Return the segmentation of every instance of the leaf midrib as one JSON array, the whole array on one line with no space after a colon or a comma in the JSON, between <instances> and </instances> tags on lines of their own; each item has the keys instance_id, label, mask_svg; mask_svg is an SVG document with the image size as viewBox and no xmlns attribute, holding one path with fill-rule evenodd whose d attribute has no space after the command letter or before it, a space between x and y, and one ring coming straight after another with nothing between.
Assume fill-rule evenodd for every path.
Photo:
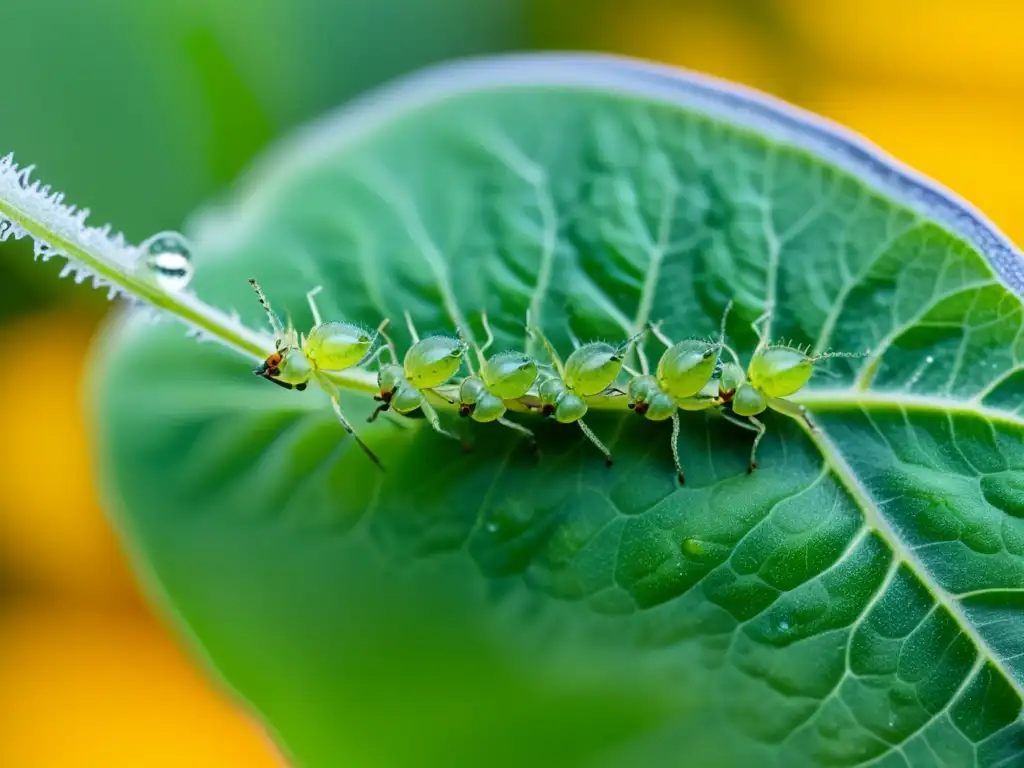
<instances>
[{"instance_id":1,"label":"leaf midrib","mask_svg":"<svg viewBox=\"0 0 1024 768\"><path fill-rule=\"evenodd\" d=\"M893 527L881 512L873 497L863 485L834 442L819 425L814 431L800 421L805 432L863 513L866 525L887 542L897 560L907 566L940 606L944 608L974 644L980 656L988 660L1003 676L1020 699L1024 702L1024 684L1005 668L1000 659L966 616L955 596L944 589L914 552L906 547ZM818 390L807 394L799 400L813 411L878 408L888 408L904 411L956 412L1023 429L1024 420L1009 413L972 404L904 393L870 393L857 390ZM976 665L968 675L968 680L976 674Z\"/></svg>"}]
</instances>

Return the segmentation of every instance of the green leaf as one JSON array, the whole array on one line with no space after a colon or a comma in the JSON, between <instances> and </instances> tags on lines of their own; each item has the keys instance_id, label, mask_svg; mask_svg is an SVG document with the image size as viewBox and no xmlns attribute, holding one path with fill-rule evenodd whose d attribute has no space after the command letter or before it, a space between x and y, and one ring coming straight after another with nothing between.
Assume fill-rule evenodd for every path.
<instances>
[{"instance_id":1,"label":"green leaf","mask_svg":"<svg viewBox=\"0 0 1024 768\"><path fill-rule=\"evenodd\" d=\"M215 345L195 345L174 326L132 321L114 330L96 379L101 466L112 510L150 587L214 670L255 710L298 765L754 765L1007 766L1019 761L1024 670L1024 392L1020 254L974 210L840 130L746 91L669 70L597 56L542 56L475 61L428 73L324 121L264 159L231 201L206 213L197 230L198 295L258 326L263 320L245 278L258 277L275 305L308 328L305 292L320 283L323 315L374 324L391 317L400 346L409 343L400 316L408 308L421 331L451 331L463 320L478 339L485 308L501 347L524 348L523 320L529 307L562 351L573 337L619 339L653 319L672 337L715 333L725 302L736 302L727 331L745 358L756 344L751 322L773 305L772 334L821 349L874 350L865 361L834 361L802 395L821 431L771 413L757 472L746 474L750 435L713 414L686 414L680 446L688 483L680 489L672 472L668 428L620 411L587 416L618 459L610 470L576 428L517 416L538 431L544 453L538 461L510 431L442 416L476 442L469 456L415 419L362 421L374 403L350 393L344 407L388 467L380 474L339 430L322 394L285 392L251 376L251 363Z\"/></svg>"}]
</instances>

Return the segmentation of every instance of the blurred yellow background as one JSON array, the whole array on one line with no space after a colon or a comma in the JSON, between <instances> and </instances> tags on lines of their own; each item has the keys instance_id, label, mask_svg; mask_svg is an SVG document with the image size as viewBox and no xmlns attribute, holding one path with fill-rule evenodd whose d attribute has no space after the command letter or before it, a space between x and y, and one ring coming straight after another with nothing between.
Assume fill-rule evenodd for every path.
<instances>
[{"instance_id":1,"label":"blurred yellow background","mask_svg":"<svg viewBox=\"0 0 1024 768\"><path fill-rule=\"evenodd\" d=\"M0 300L12 295L2 332L19 347L21 369L43 372L29 381L0 379L6 439L0 444L0 756L0 765L18 768L268 766L281 764L261 732L207 681L141 600L98 506L90 471L80 387L91 338L104 307L80 289L50 288L51 270L35 270L24 248L3 248ZM1024 173L1024 52L1019 33L1024 26L1024 5L1006 0L880 0L677 2L588 3L540 1L495 3L523 24L510 34L496 34L476 10L471 31L480 41L467 52L527 47L580 47L610 50L698 69L767 90L858 130L895 156L944 183L985 211L1013 239L1024 241L1024 200L1015 183ZM215 76L216 103L232 109L195 119L196 139L241 125L250 129L232 156L207 147L215 159L190 187L170 177L168 210L136 212L109 187L89 185L110 157L87 158L69 179L69 200L98 206L136 240L156 226L177 226L186 210L226 183L256 150L288 127L378 81L417 65L468 51L447 39L437 39L414 56L365 64L375 72L344 82L326 78L305 97L255 104L261 74L222 63L240 48L227 44L195 48L195 28L222 41L223 30L207 19L157 53L167 76L174 75L176 45L191 53L182 59ZM32 150L48 157L42 175L61 178L60 158L89 151L92 145L78 140L74 123L34 141L33 119L21 117L24 130L0 129L0 151L16 150L30 162ZM362 12L317 0L302 0L303 18L315 27L320 16ZM20 14L6 25L10 36L43 24L24 0L12 0ZM37 94L62 94L61 71L36 73ZM311 52L300 24L294 28L290 62L302 64ZM123 0L95 0L106 10L131 16L102 18L92 25L136 19ZM457 28L468 4L445 0L438 7ZM84 122L100 131L118 115L96 112ZM204 88L187 83L179 95L186 103ZM372 43L387 48L390 30L381 26ZM233 31L235 43L259 34L244 27ZM245 8L236 0L217 0L222 11ZM117 180L130 180L130 169L112 172ZM405 49L404 40L395 37L392 48ZM69 8L57 0L41 5ZM49 153L45 141L61 145Z\"/></svg>"}]
</instances>

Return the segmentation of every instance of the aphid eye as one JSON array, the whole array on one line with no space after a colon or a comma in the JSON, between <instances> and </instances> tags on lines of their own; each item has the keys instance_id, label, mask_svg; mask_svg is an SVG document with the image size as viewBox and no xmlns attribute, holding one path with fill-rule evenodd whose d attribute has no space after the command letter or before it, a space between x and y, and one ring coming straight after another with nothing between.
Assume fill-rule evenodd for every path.
<instances>
[{"instance_id":1,"label":"aphid eye","mask_svg":"<svg viewBox=\"0 0 1024 768\"><path fill-rule=\"evenodd\" d=\"M300 383L295 385L295 389L298 391L305 391L307 387L307 383Z\"/></svg>"}]
</instances>

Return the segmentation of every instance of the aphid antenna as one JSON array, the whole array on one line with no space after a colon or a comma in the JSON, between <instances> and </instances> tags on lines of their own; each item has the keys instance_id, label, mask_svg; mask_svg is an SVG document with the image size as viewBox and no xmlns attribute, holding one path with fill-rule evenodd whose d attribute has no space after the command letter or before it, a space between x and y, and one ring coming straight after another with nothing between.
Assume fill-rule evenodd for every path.
<instances>
[{"instance_id":1,"label":"aphid antenna","mask_svg":"<svg viewBox=\"0 0 1024 768\"><path fill-rule=\"evenodd\" d=\"M323 289L323 285L318 285L306 293L307 301L311 311L313 319L313 327L316 327L322 324L322 319L316 303L315 298Z\"/></svg>"},{"instance_id":2,"label":"aphid antenna","mask_svg":"<svg viewBox=\"0 0 1024 768\"><path fill-rule=\"evenodd\" d=\"M764 349L768 345L769 340L764 328L762 326L769 324L772 316L772 308L767 308L759 317L752 321L751 326L758 339L758 344L754 352L755 355Z\"/></svg>"},{"instance_id":3,"label":"aphid antenna","mask_svg":"<svg viewBox=\"0 0 1024 768\"><path fill-rule=\"evenodd\" d=\"M717 341L720 346L724 346L726 333L726 329L728 317L733 307L734 303L731 298L726 304L723 310L722 316L720 321L719 336Z\"/></svg>"},{"instance_id":4,"label":"aphid antenna","mask_svg":"<svg viewBox=\"0 0 1024 768\"><path fill-rule=\"evenodd\" d=\"M263 291L255 278L249 278L248 282L256 293L260 303L267 315L273 332L276 338L278 349L285 335L285 331L280 320L272 308Z\"/></svg>"},{"instance_id":5,"label":"aphid antenna","mask_svg":"<svg viewBox=\"0 0 1024 768\"><path fill-rule=\"evenodd\" d=\"M386 343L378 346L374 346L358 364L360 366L368 366L379 360L384 350L388 350L393 358L393 350L391 350L388 343ZM376 345L379 336L389 340L384 330L390 322L389 318L385 318L374 331L372 344Z\"/></svg>"},{"instance_id":6,"label":"aphid antenna","mask_svg":"<svg viewBox=\"0 0 1024 768\"><path fill-rule=\"evenodd\" d=\"M533 325L531 321L531 313L527 309L527 321L526 330L532 337L540 341L550 359L553 368L558 378L564 379L564 366L560 358L547 338L540 329Z\"/></svg>"},{"instance_id":7,"label":"aphid antenna","mask_svg":"<svg viewBox=\"0 0 1024 768\"><path fill-rule=\"evenodd\" d=\"M661 330L661 326L664 320L660 320L656 323L648 323L648 331L663 345L667 348L671 348L674 344Z\"/></svg>"},{"instance_id":8,"label":"aphid antenna","mask_svg":"<svg viewBox=\"0 0 1024 768\"><path fill-rule=\"evenodd\" d=\"M397 349L393 340L385 329L388 323L387 318L377 327L377 332L385 341L385 346L378 349L386 348L389 352L392 364L399 364Z\"/></svg>"},{"instance_id":9,"label":"aphid antenna","mask_svg":"<svg viewBox=\"0 0 1024 768\"><path fill-rule=\"evenodd\" d=\"M404 312L404 316L409 333L413 344L418 343L420 339L411 315L407 308Z\"/></svg>"},{"instance_id":10,"label":"aphid antenna","mask_svg":"<svg viewBox=\"0 0 1024 768\"><path fill-rule=\"evenodd\" d=\"M627 339L618 346L617 351L623 358L633 346L648 333L648 328L645 327Z\"/></svg>"},{"instance_id":11,"label":"aphid antenna","mask_svg":"<svg viewBox=\"0 0 1024 768\"><path fill-rule=\"evenodd\" d=\"M485 353L494 344L494 334L489 324L486 311L482 311L480 319L486 335L486 339L482 347L475 347L476 355L481 368L485 365ZM467 360L467 364L472 374L472 367Z\"/></svg>"},{"instance_id":12,"label":"aphid antenna","mask_svg":"<svg viewBox=\"0 0 1024 768\"><path fill-rule=\"evenodd\" d=\"M579 349L582 345L582 343L578 337L574 332L570 324L566 323L566 328L567 334L574 349Z\"/></svg>"},{"instance_id":13,"label":"aphid antenna","mask_svg":"<svg viewBox=\"0 0 1024 768\"><path fill-rule=\"evenodd\" d=\"M722 345L722 349L727 352L732 359L735 364L742 370L743 368L742 364L738 355L734 348L731 345L723 343Z\"/></svg>"}]
</instances>

